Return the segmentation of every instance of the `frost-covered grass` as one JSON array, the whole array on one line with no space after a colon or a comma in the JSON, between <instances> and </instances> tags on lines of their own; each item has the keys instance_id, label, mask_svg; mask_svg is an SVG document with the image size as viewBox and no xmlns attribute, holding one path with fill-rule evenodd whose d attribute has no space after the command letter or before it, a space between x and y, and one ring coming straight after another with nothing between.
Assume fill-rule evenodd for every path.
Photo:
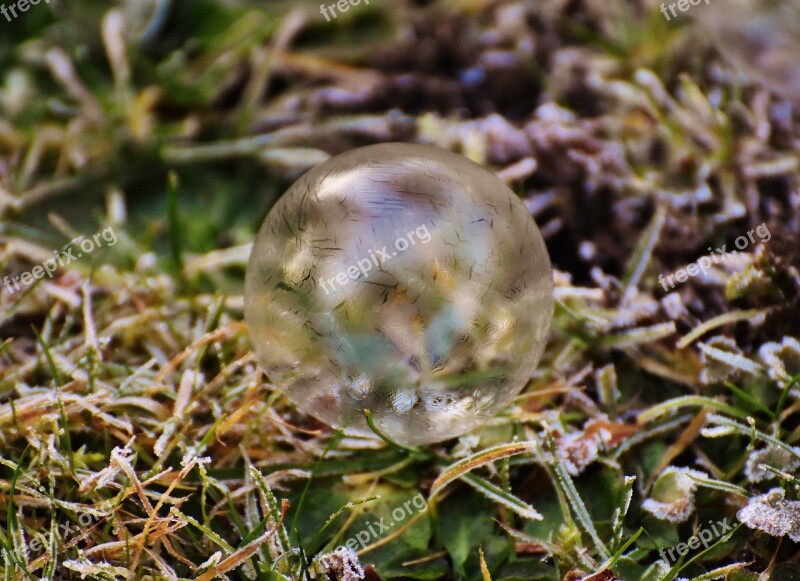
<instances>
[{"instance_id":1,"label":"frost-covered grass","mask_svg":"<svg viewBox=\"0 0 800 581\"><path fill-rule=\"evenodd\" d=\"M0 28L0 276L25 273L84 236L112 227L118 239L14 294L0 286L0 564L4 579L336 579L624 580L800 578L796 557L800 528L798 421L800 386L798 235L800 118L796 107L741 79L686 21L666 23L655 4L643 1L508 1L370 2L327 24L315 2L189 0L131 2L116 8L100 1L49 3ZM479 432L440 445L406 448L386 441L347 438L295 410L260 371L250 351L242 318L244 265L256 230L274 200L305 169L351 147L382 141L427 142L458 151L494 169L520 194L542 228L556 271L556 308L551 338L540 368L515 403ZM658 281L762 223L773 235L665 293ZM657 550L677 547L726 517L735 529L663 566ZM395 523L392 513L421 494L429 507ZM337 547L367 529L370 539L334 553Z\"/></svg>"}]
</instances>

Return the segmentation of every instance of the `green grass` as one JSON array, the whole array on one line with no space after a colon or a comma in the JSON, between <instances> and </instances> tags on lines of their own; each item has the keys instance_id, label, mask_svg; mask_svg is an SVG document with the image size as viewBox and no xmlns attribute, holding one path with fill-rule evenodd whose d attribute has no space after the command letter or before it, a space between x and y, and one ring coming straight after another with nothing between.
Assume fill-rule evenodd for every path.
<instances>
[{"instance_id":1,"label":"green grass","mask_svg":"<svg viewBox=\"0 0 800 581\"><path fill-rule=\"evenodd\" d=\"M628 580L797 578L795 513L798 500L798 263L797 154L800 120L780 121L787 105L752 85L742 85L700 32L684 21L666 24L654 8L639 2L578 3L567 14L557 1L499 3L477 0L398 3L374 0L327 24L314 2L166 1L148 20L137 13L152 3L131 0L124 38L107 3L87 1L35 5L17 21L0 24L0 275L27 273L60 250L111 226L118 239L16 293L0 286L0 571L3 579L308 579L339 578L395 579L540 580L621 578ZM530 155L538 169L510 183L533 207L556 268L557 306L547 352L522 396L481 430L460 440L410 449L381 436L372 440L347 437L297 411L264 376L250 350L242 317L244 271L251 242L271 205L297 176L329 155L379 141L427 141L461 152L499 171ZM772 241L747 250L707 282L692 277L667 299L656 277L682 267L762 223L770 224ZM670 569L657 565L658 551L688 540L707 521L730 517L776 487L785 490L785 499L702 551L692 551ZM428 507L376 535L369 529L421 492ZM364 531L348 566L329 551ZM669 467L690 468L707 476L685 480ZM90 514L95 524L81 528L80 515ZM33 538L46 549L31 552Z\"/></svg>"}]
</instances>

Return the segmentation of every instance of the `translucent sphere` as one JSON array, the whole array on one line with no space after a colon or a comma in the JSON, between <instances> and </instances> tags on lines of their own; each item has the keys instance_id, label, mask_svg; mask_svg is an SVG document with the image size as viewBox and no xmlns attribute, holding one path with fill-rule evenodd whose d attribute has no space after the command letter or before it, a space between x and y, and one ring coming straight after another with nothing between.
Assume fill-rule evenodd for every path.
<instances>
[{"instance_id":1,"label":"translucent sphere","mask_svg":"<svg viewBox=\"0 0 800 581\"><path fill-rule=\"evenodd\" d=\"M538 228L520 199L489 171L459 155L435 147L406 144L383 144L356 149L327 161L302 176L273 207L260 230L249 260L246 279L245 315L253 348L268 377L303 411L351 433L372 434L363 410L370 410L377 429L400 443L413 444L439 441L468 432L501 410L527 384L547 341L553 306L550 259Z\"/></svg>"},{"instance_id":2,"label":"translucent sphere","mask_svg":"<svg viewBox=\"0 0 800 581\"><path fill-rule=\"evenodd\" d=\"M800 0L709 0L708 4L704 3L692 9L692 13L710 34L722 54L746 75L786 98L797 99L800 94Z\"/></svg>"}]
</instances>

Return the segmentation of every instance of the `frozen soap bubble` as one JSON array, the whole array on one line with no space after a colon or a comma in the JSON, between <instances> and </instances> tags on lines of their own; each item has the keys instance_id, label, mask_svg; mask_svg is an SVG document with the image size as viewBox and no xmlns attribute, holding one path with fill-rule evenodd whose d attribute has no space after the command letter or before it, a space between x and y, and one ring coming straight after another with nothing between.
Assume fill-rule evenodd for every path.
<instances>
[{"instance_id":1,"label":"frozen soap bubble","mask_svg":"<svg viewBox=\"0 0 800 581\"><path fill-rule=\"evenodd\" d=\"M711 0L693 9L692 14L696 16L704 29L708 31L722 54L751 79L758 81L785 98L796 99L800 96L800 0Z\"/></svg>"},{"instance_id":2,"label":"frozen soap bubble","mask_svg":"<svg viewBox=\"0 0 800 581\"><path fill-rule=\"evenodd\" d=\"M459 155L435 147L406 144L383 144L353 150L319 165L299 179L273 207L259 233L247 266L245 314L254 351L269 377L303 411L351 433L372 434L363 410L370 409L377 429L400 443L413 444L439 441L468 432L502 409L526 385L547 341L553 306L550 260L540 232L523 203L489 171Z\"/></svg>"}]
</instances>

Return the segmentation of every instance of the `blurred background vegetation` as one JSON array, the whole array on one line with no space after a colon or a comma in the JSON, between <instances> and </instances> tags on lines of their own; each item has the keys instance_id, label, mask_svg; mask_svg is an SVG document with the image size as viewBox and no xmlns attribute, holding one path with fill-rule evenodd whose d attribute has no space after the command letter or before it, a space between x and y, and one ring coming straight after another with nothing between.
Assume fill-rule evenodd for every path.
<instances>
[{"instance_id":1,"label":"blurred background vegetation","mask_svg":"<svg viewBox=\"0 0 800 581\"><path fill-rule=\"evenodd\" d=\"M0 292L0 564L5 579L408 579L541 580L796 579L800 513L797 497L798 325L798 107L738 74L688 19L664 20L657 3L644 0L370 0L327 23L316 0L133 0L118 3L50 0L0 25L0 275L17 275L110 225L120 239L17 293ZM547 354L523 395L487 428L453 442L411 450L343 436L294 410L255 365L242 321L243 276L250 245L270 206L294 179L331 155L386 140L430 143L462 153L496 171L524 200L544 233L555 269L557 310ZM667 295L656 280L764 223L773 237ZM746 521L705 551L661 567L656 550L687 541L704 523L737 516ZM431 506L352 553L329 554L335 547L421 492ZM91 514L95 525L65 527ZM33 538L48 549L30 551Z\"/></svg>"}]
</instances>

